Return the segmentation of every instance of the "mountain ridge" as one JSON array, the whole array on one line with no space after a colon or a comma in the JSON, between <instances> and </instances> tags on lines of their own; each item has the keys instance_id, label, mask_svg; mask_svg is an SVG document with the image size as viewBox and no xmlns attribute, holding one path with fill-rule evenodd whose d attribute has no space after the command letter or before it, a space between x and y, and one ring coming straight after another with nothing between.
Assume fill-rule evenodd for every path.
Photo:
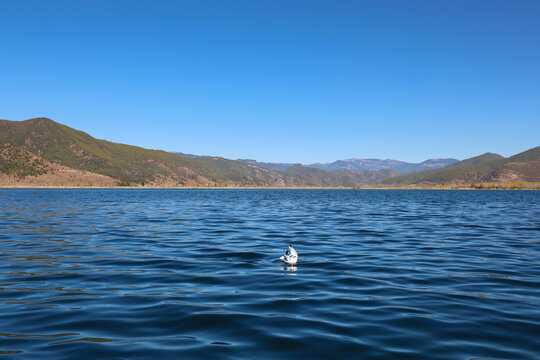
<instances>
[{"instance_id":1,"label":"mountain ridge","mask_svg":"<svg viewBox=\"0 0 540 360\"><path fill-rule=\"evenodd\" d=\"M363 170L374 171L386 169L392 170L403 174L415 171L420 171L428 169L444 167L459 161L459 160L451 158L436 158L428 159L420 163L412 163L391 159L370 159L348 158L350 159L339 160L329 163L315 163L309 164L293 163L260 162L253 159L235 159L238 161L249 163L275 170L285 170L299 164L308 167L316 168L329 171L346 170ZM174 152L178 155L193 158L199 158L204 156Z\"/></svg>"},{"instance_id":2,"label":"mountain ridge","mask_svg":"<svg viewBox=\"0 0 540 360\"><path fill-rule=\"evenodd\" d=\"M424 171L402 175L385 179L380 182L381 185L410 185L422 183L431 183L438 184L448 182L464 182L499 181L505 176L498 170L507 165L507 172L512 172L513 181L519 181L540 182L540 176L536 176L536 164L540 159L540 146L539 146L506 158L498 154L491 153L487 153L460 161L444 168ZM527 166L511 165L509 164L532 163Z\"/></svg>"},{"instance_id":3,"label":"mountain ridge","mask_svg":"<svg viewBox=\"0 0 540 360\"><path fill-rule=\"evenodd\" d=\"M331 171L343 169L350 170L369 170L374 171L384 169L388 169L396 171L403 174L415 171L420 171L435 168L441 168L452 164L458 162L458 159L448 158L438 158L428 159L420 163L412 163L391 159L371 159L349 158L350 159L339 160L329 163L315 163L307 165L308 166Z\"/></svg>"},{"instance_id":4,"label":"mountain ridge","mask_svg":"<svg viewBox=\"0 0 540 360\"><path fill-rule=\"evenodd\" d=\"M191 159L182 158L176 155L159 150L150 150L135 146L122 144L96 139L83 132L55 122L47 118L35 118L19 122L6 120L0 120L0 140L24 147L48 160L74 169L89 171L118 179L122 181L135 183L172 184L191 184L208 182L213 183L224 175L218 171L201 162Z\"/></svg>"},{"instance_id":5,"label":"mountain ridge","mask_svg":"<svg viewBox=\"0 0 540 360\"><path fill-rule=\"evenodd\" d=\"M317 172L318 179L314 179L313 174L306 176L306 170L302 169L288 173L263 167L256 164L216 157L194 155L187 157L160 150L154 150L97 139L84 132L56 122L47 118L35 118L21 121L0 120L0 141L5 141L24 148L48 161L80 171L86 171L114 178L125 184L168 186L315 186L342 187L361 186L366 184L361 179L371 182L382 179L378 175L361 176L360 174L336 173L325 171Z\"/></svg>"},{"instance_id":6,"label":"mountain ridge","mask_svg":"<svg viewBox=\"0 0 540 360\"><path fill-rule=\"evenodd\" d=\"M155 150L97 139L86 133L46 118L34 118L22 121L0 120L0 141L2 152L0 172L5 179L23 180L47 175L50 183L54 168L64 167L57 173L76 174L80 178L89 172L97 180L107 183L115 182L123 185L184 186L330 187L390 186L445 183L519 181L540 182L540 146L506 158L491 152L457 162L452 159L429 159L419 164L428 167L445 167L399 175L398 171L387 168L372 170L344 169L326 170L300 164L274 163L262 163L248 159L232 160L217 156L201 156ZM412 164L393 160L368 159L369 166L383 166L406 167ZM365 159L348 159L349 164L366 165ZM62 179L74 180L67 175Z\"/></svg>"}]
</instances>

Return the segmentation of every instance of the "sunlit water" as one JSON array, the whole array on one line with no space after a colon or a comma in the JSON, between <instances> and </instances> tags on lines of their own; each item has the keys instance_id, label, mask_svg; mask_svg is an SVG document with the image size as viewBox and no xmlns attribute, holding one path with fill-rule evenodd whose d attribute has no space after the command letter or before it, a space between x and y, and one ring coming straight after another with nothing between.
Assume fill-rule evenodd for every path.
<instances>
[{"instance_id":1,"label":"sunlit water","mask_svg":"<svg viewBox=\"0 0 540 360\"><path fill-rule=\"evenodd\" d=\"M0 354L7 359L167 359L171 358L332 359L473 359L540 359L540 192L506 191L186 190L0 190ZM296 267L286 267L277 260L292 242L301 257Z\"/></svg>"}]
</instances>

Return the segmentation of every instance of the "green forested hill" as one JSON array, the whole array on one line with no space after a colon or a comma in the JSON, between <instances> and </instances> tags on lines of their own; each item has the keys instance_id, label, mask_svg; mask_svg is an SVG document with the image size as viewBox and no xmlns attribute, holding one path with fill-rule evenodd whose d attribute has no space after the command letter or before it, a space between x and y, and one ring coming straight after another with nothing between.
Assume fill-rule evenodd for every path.
<instances>
[{"instance_id":1,"label":"green forested hill","mask_svg":"<svg viewBox=\"0 0 540 360\"><path fill-rule=\"evenodd\" d=\"M199 156L196 159L204 163L211 165L223 173L225 177L239 185L273 186L284 186L283 176L277 171L273 170L257 165L235 160L226 159L221 157Z\"/></svg>"},{"instance_id":2,"label":"green forested hill","mask_svg":"<svg viewBox=\"0 0 540 360\"><path fill-rule=\"evenodd\" d=\"M227 175L206 163L192 159L184 158L161 150L153 150L96 139L85 133L55 122L46 118L36 118L24 121L16 121L0 120L0 140L22 146L48 160L75 169L88 171L109 176L128 182L153 182L165 179L183 184L226 181Z\"/></svg>"},{"instance_id":3,"label":"green forested hill","mask_svg":"<svg viewBox=\"0 0 540 360\"><path fill-rule=\"evenodd\" d=\"M313 186L317 187L332 186L337 183L343 184L342 186L350 187L357 186L360 184L352 175L349 171L329 171L308 167L301 165L296 165L280 172L285 176L285 183L290 186L294 186L300 183L305 185L303 186Z\"/></svg>"},{"instance_id":4,"label":"green forested hill","mask_svg":"<svg viewBox=\"0 0 540 360\"><path fill-rule=\"evenodd\" d=\"M125 183L138 184L173 185L197 185L202 184L219 185L262 186L323 186L342 187L357 186L366 183L373 183L375 179L379 180L384 174L367 174L363 177L348 171L338 172L319 170L308 174L303 171L284 172L266 168L255 164L215 157L183 157L173 153L111 142L94 138L88 134L53 121L47 118L37 118L23 121L0 120L0 141L19 146L44 159L71 168L109 176Z\"/></svg>"},{"instance_id":5,"label":"green forested hill","mask_svg":"<svg viewBox=\"0 0 540 360\"><path fill-rule=\"evenodd\" d=\"M162 185L203 185L276 186L352 187L381 182L386 185L411 184L425 182L440 183L444 182L463 181L473 182L478 181L508 179L535 179L540 158L540 146L508 158L495 154L489 153L453 164L444 168L397 176L397 173L387 169L375 171L361 170L344 170L331 171L298 165L280 171L261 166L255 163L208 156L184 157L173 153L111 142L94 138L88 134L53 121L47 118L36 118L23 121L0 120L0 139L3 155L0 172L7 174L16 171L23 173L38 173L41 159L74 169L108 176L124 183Z\"/></svg>"},{"instance_id":6,"label":"green forested hill","mask_svg":"<svg viewBox=\"0 0 540 360\"><path fill-rule=\"evenodd\" d=\"M390 185L408 185L426 182L438 183L457 182L462 181L467 182L490 181L500 179L497 170L506 164L518 162L527 162L540 160L540 146L509 157L505 158L498 154L488 153L458 162L441 169L430 170L388 178L382 181L381 184ZM515 179L519 179L518 175Z\"/></svg>"},{"instance_id":7,"label":"green forested hill","mask_svg":"<svg viewBox=\"0 0 540 360\"><path fill-rule=\"evenodd\" d=\"M285 183L291 186L335 186L336 183L342 184L347 187L359 186L365 184L374 184L383 179L400 174L388 169L384 169L375 171L361 170L353 170L351 171L343 169L335 171L329 171L311 167L305 166L299 164L279 172L285 176ZM296 185L298 184L305 184L303 185Z\"/></svg>"},{"instance_id":8,"label":"green forested hill","mask_svg":"<svg viewBox=\"0 0 540 360\"><path fill-rule=\"evenodd\" d=\"M474 157L460 161L445 167L446 168L460 168L470 166L477 165L492 161L493 160L504 160L505 158L499 154L491 153L488 153L490 152Z\"/></svg>"},{"instance_id":9,"label":"green forested hill","mask_svg":"<svg viewBox=\"0 0 540 360\"><path fill-rule=\"evenodd\" d=\"M523 152L517 154L506 159L505 163L522 162L536 161L540 160L540 146L533 148Z\"/></svg>"}]
</instances>

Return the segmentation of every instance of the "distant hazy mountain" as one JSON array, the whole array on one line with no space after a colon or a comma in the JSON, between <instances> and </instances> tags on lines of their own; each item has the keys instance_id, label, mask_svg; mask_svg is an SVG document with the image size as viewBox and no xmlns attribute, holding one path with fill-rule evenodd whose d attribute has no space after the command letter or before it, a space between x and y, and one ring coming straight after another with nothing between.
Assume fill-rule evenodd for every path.
<instances>
[{"instance_id":1,"label":"distant hazy mountain","mask_svg":"<svg viewBox=\"0 0 540 360\"><path fill-rule=\"evenodd\" d=\"M306 166L332 171L343 169L350 170L367 170L374 171L384 169L389 169L403 174L415 171L420 171L444 167L459 161L456 159L429 159L421 163L409 163L401 161L389 159L384 160L380 159L360 159L352 158L350 159L340 160L330 163L315 163Z\"/></svg>"},{"instance_id":2,"label":"distant hazy mountain","mask_svg":"<svg viewBox=\"0 0 540 360\"><path fill-rule=\"evenodd\" d=\"M403 174L433 169L442 168L453 164L458 162L459 160L451 158L438 158L434 159L429 159L424 161L420 163L407 163L391 168L393 170Z\"/></svg>"}]
</instances>

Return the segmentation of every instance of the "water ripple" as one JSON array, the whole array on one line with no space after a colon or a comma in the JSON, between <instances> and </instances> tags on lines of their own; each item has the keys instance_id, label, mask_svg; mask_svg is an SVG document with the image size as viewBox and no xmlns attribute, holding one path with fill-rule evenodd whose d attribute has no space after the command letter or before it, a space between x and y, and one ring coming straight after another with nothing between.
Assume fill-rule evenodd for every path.
<instances>
[{"instance_id":1,"label":"water ripple","mask_svg":"<svg viewBox=\"0 0 540 360\"><path fill-rule=\"evenodd\" d=\"M540 193L524 191L353 191L291 190L5 190L0 190L0 307L0 356L16 359L36 358L71 359L75 354L82 359L213 358L223 359L256 358L395 359L536 359L540 357L540 222ZM277 260L289 243L294 243L301 257L297 266L286 266Z\"/></svg>"}]
</instances>

